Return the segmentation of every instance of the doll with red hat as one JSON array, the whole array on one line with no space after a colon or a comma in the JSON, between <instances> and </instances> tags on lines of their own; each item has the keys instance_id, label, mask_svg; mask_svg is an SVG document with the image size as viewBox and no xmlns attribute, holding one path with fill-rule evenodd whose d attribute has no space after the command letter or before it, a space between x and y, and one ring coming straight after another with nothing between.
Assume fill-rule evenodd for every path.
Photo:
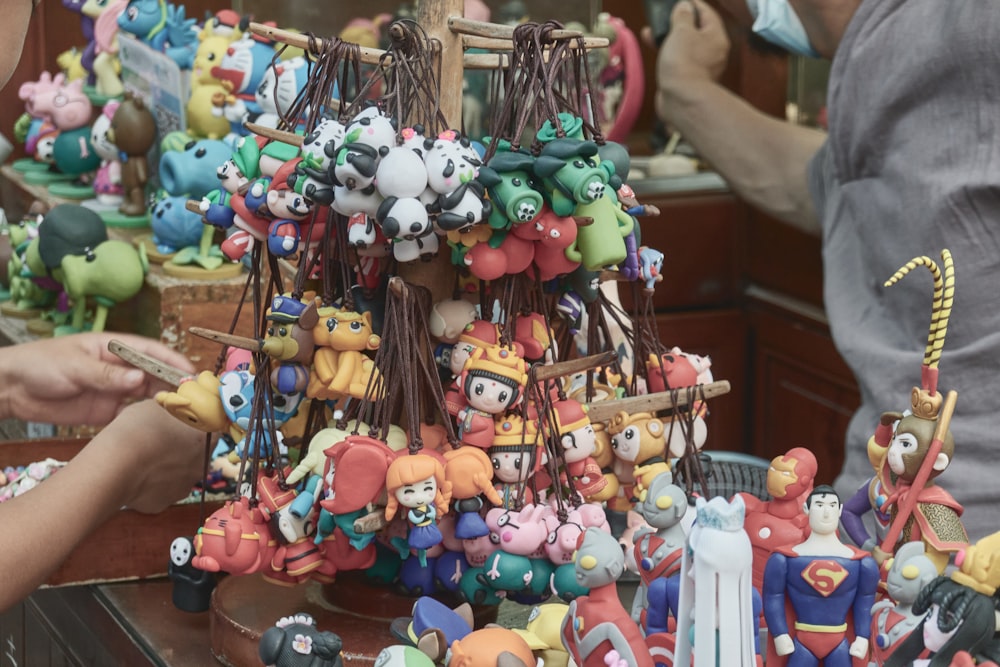
<instances>
[{"instance_id":1,"label":"doll with red hat","mask_svg":"<svg viewBox=\"0 0 1000 667\"><path fill-rule=\"evenodd\" d=\"M459 437L463 443L487 449L492 446L495 433L495 418L520 404L523 398L527 377L527 364L514 348L496 345L475 349L459 377L459 383L466 405L458 414Z\"/></svg>"},{"instance_id":2,"label":"doll with red hat","mask_svg":"<svg viewBox=\"0 0 1000 667\"><path fill-rule=\"evenodd\" d=\"M601 467L593 457L597 443L597 437L587 414L586 406L578 401L567 398L555 402L551 408L555 423L551 425L561 446L560 452L565 463L565 469L561 475L562 482L566 483L567 475L572 481L572 488L584 498L592 496L600 492L608 483L602 474Z\"/></svg>"},{"instance_id":3,"label":"doll with red hat","mask_svg":"<svg viewBox=\"0 0 1000 667\"><path fill-rule=\"evenodd\" d=\"M485 320L475 319L466 325L453 346L449 359L449 365L451 372L455 379L445 395L445 403L449 414L456 416L466 405L459 382L459 378L467 361L475 350L485 346L496 345L499 340L499 329L497 325Z\"/></svg>"},{"instance_id":4,"label":"doll with red hat","mask_svg":"<svg viewBox=\"0 0 1000 667\"><path fill-rule=\"evenodd\" d=\"M300 223L312 213L314 206L313 201L289 186L288 177L295 173L296 166L301 162L302 158L294 158L283 163L277 170L267 187L264 204L269 216L273 218L268 227L267 243L269 252L277 257L286 257L298 251L301 237ZM313 229L313 240L319 241ZM323 232L320 228L320 239Z\"/></svg>"}]
</instances>

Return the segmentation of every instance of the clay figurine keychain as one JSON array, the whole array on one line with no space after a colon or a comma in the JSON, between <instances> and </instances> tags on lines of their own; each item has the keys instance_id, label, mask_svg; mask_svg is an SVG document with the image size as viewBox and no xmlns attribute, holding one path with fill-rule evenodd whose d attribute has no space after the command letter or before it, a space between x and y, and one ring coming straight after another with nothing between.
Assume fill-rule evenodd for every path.
<instances>
[{"instance_id":1,"label":"clay figurine keychain","mask_svg":"<svg viewBox=\"0 0 1000 667\"><path fill-rule=\"evenodd\" d=\"M496 345L476 349L467 361L460 377L460 383L466 406L458 413L459 425L459 438L463 443L487 449L492 445L495 433L495 418L519 404L523 398L524 388L527 381L527 364L513 348Z\"/></svg>"},{"instance_id":2,"label":"clay figurine keychain","mask_svg":"<svg viewBox=\"0 0 1000 667\"><path fill-rule=\"evenodd\" d=\"M950 314L954 291L954 270L950 252L946 249L941 252L943 272L931 258L925 256L914 258L886 282L886 287L894 284L914 268L923 264L932 272L935 286L933 312L921 373L921 387L911 390L911 410L909 414L884 412L870 446L883 451L876 474L885 494L878 509L889 514L891 518L887 533L872 553L881 565L895 549L899 541L921 540L925 543L928 555L943 573L951 555L968 545L968 537L960 518L962 508L949 493L933 482L948 467L953 457L955 445L949 426L958 394L952 390L944 397L937 389L938 365Z\"/></svg>"},{"instance_id":3,"label":"clay figurine keychain","mask_svg":"<svg viewBox=\"0 0 1000 667\"><path fill-rule=\"evenodd\" d=\"M314 617L306 613L297 613L292 616L282 618L277 623L262 634L258 648L258 655L264 664L275 667L343 667L341 638L333 632L317 630Z\"/></svg>"},{"instance_id":4,"label":"clay figurine keychain","mask_svg":"<svg viewBox=\"0 0 1000 667\"><path fill-rule=\"evenodd\" d=\"M405 508L406 518L410 525L407 538L410 548L415 550L422 565L426 564L426 551L441 542L443 537L436 523L448 510L451 497L451 484L446 479L443 465L437 457L425 453L408 454L404 453L391 463L386 474L386 488L388 500L385 510L386 521L391 521L396 515L400 507Z\"/></svg>"}]
</instances>

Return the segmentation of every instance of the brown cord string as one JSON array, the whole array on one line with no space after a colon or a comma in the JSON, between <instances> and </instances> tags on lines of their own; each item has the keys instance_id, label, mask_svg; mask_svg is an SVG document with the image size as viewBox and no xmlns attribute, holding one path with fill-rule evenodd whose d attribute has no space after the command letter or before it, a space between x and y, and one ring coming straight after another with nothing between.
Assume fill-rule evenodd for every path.
<instances>
[{"instance_id":1,"label":"brown cord string","mask_svg":"<svg viewBox=\"0 0 1000 667\"><path fill-rule=\"evenodd\" d=\"M703 403L705 399L703 387L699 385L685 388L688 408L680 415L674 415L673 420L679 422L685 438L685 452L678 462L678 467L682 469L685 480L686 493L689 497L693 496L695 482L701 487L702 493L706 498L713 497L702 465L700 453L694 442L694 424L697 417L696 398ZM680 389L672 390L672 397L676 404Z\"/></svg>"},{"instance_id":2,"label":"brown cord string","mask_svg":"<svg viewBox=\"0 0 1000 667\"><path fill-rule=\"evenodd\" d=\"M257 486L259 470L259 457L254 435L255 426L259 421L261 406L257 396L257 390L260 384L255 380L255 391L252 403L248 427L244 436L244 454L241 458L241 462L237 482L237 494L239 494L242 481L246 478L246 471L248 460L250 461L250 501L253 506L258 502L257 495ZM251 252L251 264L248 284L252 286L251 292L253 321L257 323L257 331L261 333L264 329L264 312L262 306L261 281L261 263L263 252L263 244L255 243ZM257 352L252 355L255 371L255 377L262 377L262 366L265 362L263 353Z\"/></svg>"},{"instance_id":3,"label":"brown cord string","mask_svg":"<svg viewBox=\"0 0 1000 667\"><path fill-rule=\"evenodd\" d=\"M456 434L453 422L447 410L443 388L433 362L434 343L431 337L427 317L431 307L431 295L425 288L418 286L408 286L408 289L414 292L414 320L417 340L415 340L417 352L416 356L419 361L427 392L417 392L429 396L429 410L426 416L427 423L435 423L439 421L443 424L448 442L453 449L457 449L461 444Z\"/></svg>"},{"instance_id":4,"label":"brown cord string","mask_svg":"<svg viewBox=\"0 0 1000 667\"><path fill-rule=\"evenodd\" d=\"M389 27L390 44L385 57L392 57L392 64L386 80L386 99L393 110L400 127L422 125L429 136L435 136L442 131L452 127L440 108L440 58L441 46L439 40L430 38L422 27L412 19L400 19Z\"/></svg>"}]
</instances>

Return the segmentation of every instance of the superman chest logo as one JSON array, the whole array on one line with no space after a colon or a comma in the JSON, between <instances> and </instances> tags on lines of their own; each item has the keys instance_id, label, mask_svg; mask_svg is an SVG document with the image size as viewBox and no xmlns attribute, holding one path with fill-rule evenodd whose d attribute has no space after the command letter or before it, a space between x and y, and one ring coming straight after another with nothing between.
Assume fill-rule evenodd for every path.
<instances>
[{"instance_id":1,"label":"superman chest logo","mask_svg":"<svg viewBox=\"0 0 1000 667\"><path fill-rule=\"evenodd\" d=\"M823 597L829 597L847 579L849 572L838 562L834 560L817 559L811 562L801 573L801 578Z\"/></svg>"}]
</instances>

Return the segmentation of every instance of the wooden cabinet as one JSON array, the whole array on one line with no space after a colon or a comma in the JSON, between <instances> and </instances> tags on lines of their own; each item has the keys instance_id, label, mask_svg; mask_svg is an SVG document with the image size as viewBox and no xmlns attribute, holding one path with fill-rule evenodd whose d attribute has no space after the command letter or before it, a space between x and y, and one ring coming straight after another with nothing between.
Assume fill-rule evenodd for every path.
<instances>
[{"instance_id":1,"label":"wooden cabinet","mask_svg":"<svg viewBox=\"0 0 1000 667\"><path fill-rule=\"evenodd\" d=\"M831 483L843 463L847 425L860 400L854 376L837 351L830 336L822 300L822 261L819 240L750 209L746 222L746 232L744 309L748 333L748 377L752 379L750 413L753 417L752 429L748 432L751 452L770 458L800 444L809 447L816 455L819 465L818 483Z\"/></svg>"},{"instance_id":2,"label":"wooden cabinet","mask_svg":"<svg viewBox=\"0 0 1000 667\"><path fill-rule=\"evenodd\" d=\"M729 308L698 312L661 313L656 320L662 342L669 347L678 346L683 350L711 357L715 378L728 380L733 388L729 393L709 400L707 448L734 451L752 451L747 445L748 424L746 406L748 377L746 373L747 343L747 329L745 317L739 309Z\"/></svg>"},{"instance_id":3,"label":"wooden cabinet","mask_svg":"<svg viewBox=\"0 0 1000 667\"><path fill-rule=\"evenodd\" d=\"M812 448L820 464L819 482L831 482L842 465L847 424L860 401L853 376L833 346L822 305L822 267L818 240L752 210L729 193L657 192L655 183L637 183L641 201L659 206L661 216L642 220L643 242L665 253L664 281L657 286L654 301L660 338L664 344L711 357L714 376L731 381L731 394L710 401L708 448L747 452L769 459L799 445Z\"/></svg>"},{"instance_id":4,"label":"wooden cabinet","mask_svg":"<svg viewBox=\"0 0 1000 667\"><path fill-rule=\"evenodd\" d=\"M152 582L136 582L106 585L90 585L38 590L23 602L0 615L0 626L4 647L4 665L24 665L42 667L78 666L83 667L195 665L214 664L208 641L208 612L193 614L176 610L171 601L171 584L168 579ZM122 604L118 598L128 594L142 602L130 606ZM155 633L144 633L137 625L143 621L155 628Z\"/></svg>"},{"instance_id":5,"label":"wooden cabinet","mask_svg":"<svg viewBox=\"0 0 1000 667\"><path fill-rule=\"evenodd\" d=\"M664 252L664 280L656 285L653 301L656 311L675 311L679 310L732 307L740 302L741 280L740 260L742 228L741 217L744 208L734 196L727 192L657 192L658 188L668 186L669 179L655 179L649 182L639 182L632 184L641 203L658 207L661 212L659 216L639 218L643 243Z\"/></svg>"},{"instance_id":6,"label":"wooden cabinet","mask_svg":"<svg viewBox=\"0 0 1000 667\"><path fill-rule=\"evenodd\" d=\"M837 352L828 333L821 311L790 300L786 296L755 287L747 291L746 322L748 334L748 394L751 398L752 427L748 433L750 451L769 460L795 446L806 446L815 454L819 465L817 483L831 483L843 464L846 431L850 418L860 402L852 374Z\"/></svg>"}]
</instances>

